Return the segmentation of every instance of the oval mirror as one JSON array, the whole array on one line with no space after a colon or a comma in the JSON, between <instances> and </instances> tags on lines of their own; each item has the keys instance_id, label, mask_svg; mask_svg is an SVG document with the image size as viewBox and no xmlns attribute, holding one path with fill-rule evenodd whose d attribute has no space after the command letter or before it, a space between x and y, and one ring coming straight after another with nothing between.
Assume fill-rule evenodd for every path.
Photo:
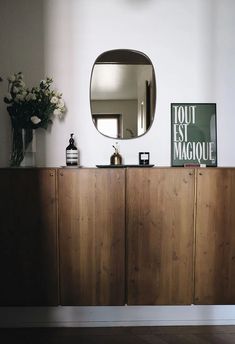
<instances>
[{"instance_id":1,"label":"oval mirror","mask_svg":"<svg viewBox=\"0 0 235 344\"><path fill-rule=\"evenodd\" d=\"M146 133L150 127L154 119L156 96L156 88L154 68L149 58L144 54L140 52L131 50L113 50L102 53L96 60L92 70L90 88L90 102L92 118L94 124L98 131L104 135L112 138L125 139L136 138Z\"/></svg>"}]
</instances>

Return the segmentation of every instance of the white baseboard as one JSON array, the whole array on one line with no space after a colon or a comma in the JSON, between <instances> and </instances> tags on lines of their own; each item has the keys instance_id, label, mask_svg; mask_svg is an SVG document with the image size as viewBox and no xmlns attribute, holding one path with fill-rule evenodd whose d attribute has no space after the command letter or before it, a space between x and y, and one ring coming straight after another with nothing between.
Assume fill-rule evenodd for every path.
<instances>
[{"instance_id":1,"label":"white baseboard","mask_svg":"<svg viewBox=\"0 0 235 344\"><path fill-rule=\"evenodd\" d=\"M112 307L45 307L0 307L0 327L99 327L122 326L178 326L207 325L235 325L235 306L193 306L134 306Z\"/></svg>"}]
</instances>

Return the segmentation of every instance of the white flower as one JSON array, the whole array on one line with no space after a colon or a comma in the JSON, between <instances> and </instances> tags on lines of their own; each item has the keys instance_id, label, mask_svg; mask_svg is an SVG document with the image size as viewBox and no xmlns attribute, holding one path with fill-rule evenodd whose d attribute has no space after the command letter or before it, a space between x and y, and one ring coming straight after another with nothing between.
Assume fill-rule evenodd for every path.
<instances>
[{"instance_id":1,"label":"white flower","mask_svg":"<svg viewBox=\"0 0 235 344\"><path fill-rule=\"evenodd\" d=\"M62 96L62 95L63 94L58 91L56 91L55 94L58 98Z\"/></svg>"},{"instance_id":2,"label":"white flower","mask_svg":"<svg viewBox=\"0 0 235 344\"><path fill-rule=\"evenodd\" d=\"M63 100L61 99L59 99L57 105L59 109L60 109L64 108L64 104L65 105Z\"/></svg>"},{"instance_id":3,"label":"white flower","mask_svg":"<svg viewBox=\"0 0 235 344\"><path fill-rule=\"evenodd\" d=\"M36 100L36 95L30 92L26 95L26 98L25 96L26 101L35 100Z\"/></svg>"},{"instance_id":4,"label":"white flower","mask_svg":"<svg viewBox=\"0 0 235 344\"><path fill-rule=\"evenodd\" d=\"M14 86L12 90L13 93L18 93L19 92L19 88L18 88Z\"/></svg>"},{"instance_id":5,"label":"white flower","mask_svg":"<svg viewBox=\"0 0 235 344\"><path fill-rule=\"evenodd\" d=\"M60 117L58 118L62 118L63 115L60 109L56 108L53 113L54 115Z\"/></svg>"},{"instance_id":6,"label":"white flower","mask_svg":"<svg viewBox=\"0 0 235 344\"><path fill-rule=\"evenodd\" d=\"M13 100L12 99L12 97L10 93L7 93L5 96L5 98L9 101Z\"/></svg>"},{"instance_id":7,"label":"white flower","mask_svg":"<svg viewBox=\"0 0 235 344\"><path fill-rule=\"evenodd\" d=\"M30 119L32 123L36 125L41 122L41 119L38 117L34 115L34 117L33 115Z\"/></svg>"},{"instance_id":8,"label":"white flower","mask_svg":"<svg viewBox=\"0 0 235 344\"><path fill-rule=\"evenodd\" d=\"M14 82L16 79L14 74L10 76L9 75L8 80L10 82Z\"/></svg>"},{"instance_id":9,"label":"white flower","mask_svg":"<svg viewBox=\"0 0 235 344\"><path fill-rule=\"evenodd\" d=\"M55 96L53 96L50 101L52 104L56 104L58 102L58 98Z\"/></svg>"},{"instance_id":10,"label":"white flower","mask_svg":"<svg viewBox=\"0 0 235 344\"><path fill-rule=\"evenodd\" d=\"M24 88L26 86L24 81L22 80L20 80L19 83L22 88Z\"/></svg>"},{"instance_id":11,"label":"white flower","mask_svg":"<svg viewBox=\"0 0 235 344\"><path fill-rule=\"evenodd\" d=\"M23 101L25 97L24 96L23 94L17 94L16 96L16 100Z\"/></svg>"},{"instance_id":12,"label":"white flower","mask_svg":"<svg viewBox=\"0 0 235 344\"><path fill-rule=\"evenodd\" d=\"M33 94L32 93L28 93L25 98L27 100L25 101L30 101L32 98Z\"/></svg>"}]
</instances>

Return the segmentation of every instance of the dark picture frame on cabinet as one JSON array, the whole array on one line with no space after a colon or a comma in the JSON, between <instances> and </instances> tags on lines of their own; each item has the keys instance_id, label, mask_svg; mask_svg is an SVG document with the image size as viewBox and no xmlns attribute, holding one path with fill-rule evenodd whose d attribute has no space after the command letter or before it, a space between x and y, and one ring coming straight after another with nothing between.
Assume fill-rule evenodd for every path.
<instances>
[{"instance_id":1,"label":"dark picture frame on cabinet","mask_svg":"<svg viewBox=\"0 0 235 344\"><path fill-rule=\"evenodd\" d=\"M192 165L201 166L206 166L217 167L217 134L216 103L171 103L171 166L178 166Z\"/></svg>"}]
</instances>

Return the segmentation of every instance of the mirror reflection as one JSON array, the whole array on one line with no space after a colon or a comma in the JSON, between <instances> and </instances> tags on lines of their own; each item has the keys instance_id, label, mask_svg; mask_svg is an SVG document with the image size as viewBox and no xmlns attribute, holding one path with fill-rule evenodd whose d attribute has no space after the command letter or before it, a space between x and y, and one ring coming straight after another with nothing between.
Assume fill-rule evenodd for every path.
<instances>
[{"instance_id":1,"label":"mirror reflection","mask_svg":"<svg viewBox=\"0 0 235 344\"><path fill-rule=\"evenodd\" d=\"M91 77L90 94L90 101L92 117L95 126L100 133L112 138L128 139L137 137L145 134L153 122L155 110L156 92L154 68L149 58L141 52L130 50L112 50L101 54L97 59L94 64Z\"/></svg>"}]
</instances>

